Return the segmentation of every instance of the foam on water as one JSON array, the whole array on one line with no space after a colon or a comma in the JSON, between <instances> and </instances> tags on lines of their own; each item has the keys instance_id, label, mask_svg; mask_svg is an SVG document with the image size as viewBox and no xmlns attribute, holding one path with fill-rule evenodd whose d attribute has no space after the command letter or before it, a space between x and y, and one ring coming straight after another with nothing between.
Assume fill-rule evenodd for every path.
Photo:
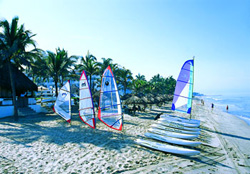
<instances>
[{"instance_id":1,"label":"foam on water","mask_svg":"<svg viewBox=\"0 0 250 174\"><path fill-rule=\"evenodd\" d=\"M214 103L215 107L216 108L226 112L226 107L228 104L229 108L228 113L229 113L238 117L241 119L243 119L249 126L250 124L250 95L245 95L239 94L241 95L206 95L201 97L204 99L206 105L210 105L211 107L211 103Z\"/></svg>"}]
</instances>

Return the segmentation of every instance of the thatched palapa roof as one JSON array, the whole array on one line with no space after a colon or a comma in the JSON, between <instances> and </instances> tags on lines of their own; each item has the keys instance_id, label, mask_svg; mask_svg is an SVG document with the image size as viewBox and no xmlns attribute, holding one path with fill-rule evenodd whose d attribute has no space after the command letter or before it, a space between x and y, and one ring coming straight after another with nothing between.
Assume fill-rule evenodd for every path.
<instances>
[{"instance_id":1,"label":"thatched palapa roof","mask_svg":"<svg viewBox=\"0 0 250 174\"><path fill-rule=\"evenodd\" d=\"M25 92L29 90L30 91L37 91L37 85L32 82L31 80L15 67L12 64L12 70L14 78L16 90L16 95L20 95L20 94ZM6 89L11 90L11 83L9 74L9 70L7 64L3 65L5 66L0 66L0 88L2 89Z\"/></svg>"}]
</instances>

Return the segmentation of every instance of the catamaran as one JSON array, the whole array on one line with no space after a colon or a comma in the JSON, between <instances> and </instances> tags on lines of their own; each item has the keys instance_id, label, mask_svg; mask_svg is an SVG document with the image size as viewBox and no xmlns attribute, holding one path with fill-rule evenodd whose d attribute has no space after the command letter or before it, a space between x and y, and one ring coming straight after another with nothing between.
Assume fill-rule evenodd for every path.
<instances>
[{"instance_id":1,"label":"catamaran","mask_svg":"<svg viewBox=\"0 0 250 174\"><path fill-rule=\"evenodd\" d=\"M123 122L123 116L122 112L120 99L115 78L110 66L108 66L104 72L102 76L99 105L98 117L104 124L113 129L121 131L122 130Z\"/></svg>"},{"instance_id":2,"label":"catamaran","mask_svg":"<svg viewBox=\"0 0 250 174\"><path fill-rule=\"evenodd\" d=\"M83 69L83 71L80 78L79 85L79 116L84 123L85 123L92 128L95 129L96 124L94 108L91 91L89 85L87 77L85 72Z\"/></svg>"},{"instance_id":3,"label":"catamaran","mask_svg":"<svg viewBox=\"0 0 250 174\"><path fill-rule=\"evenodd\" d=\"M70 87L70 81L67 81L63 87L60 90L53 108L54 112L61 116L63 118L68 122L70 123L71 119L71 104Z\"/></svg>"}]
</instances>

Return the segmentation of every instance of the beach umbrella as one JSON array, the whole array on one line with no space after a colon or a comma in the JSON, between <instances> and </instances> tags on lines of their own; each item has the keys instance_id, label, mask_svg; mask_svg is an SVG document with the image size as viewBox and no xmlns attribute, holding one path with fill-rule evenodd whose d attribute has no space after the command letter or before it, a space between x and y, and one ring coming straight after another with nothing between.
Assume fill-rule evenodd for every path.
<instances>
[{"instance_id":1,"label":"beach umbrella","mask_svg":"<svg viewBox=\"0 0 250 174\"><path fill-rule=\"evenodd\" d=\"M144 104L145 102L140 98L134 95L132 95L132 96L125 100L124 103L124 104L129 105L133 104L131 105L133 105L134 114L135 116L135 105L138 104Z\"/></svg>"}]
</instances>

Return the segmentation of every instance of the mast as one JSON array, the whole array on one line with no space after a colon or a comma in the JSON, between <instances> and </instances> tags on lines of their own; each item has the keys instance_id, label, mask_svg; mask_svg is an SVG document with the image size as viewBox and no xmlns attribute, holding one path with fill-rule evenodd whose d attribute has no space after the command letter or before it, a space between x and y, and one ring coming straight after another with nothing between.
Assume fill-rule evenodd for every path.
<instances>
[{"instance_id":1,"label":"mast","mask_svg":"<svg viewBox=\"0 0 250 174\"><path fill-rule=\"evenodd\" d=\"M193 77L192 90L192 99L191 106L190 119L191 119L192 114L193 100L193 96L194 82L194 62L195 56L193 56L193 72L192 77L193 75L192 79Z\"/></svg>"}]
</instances>

